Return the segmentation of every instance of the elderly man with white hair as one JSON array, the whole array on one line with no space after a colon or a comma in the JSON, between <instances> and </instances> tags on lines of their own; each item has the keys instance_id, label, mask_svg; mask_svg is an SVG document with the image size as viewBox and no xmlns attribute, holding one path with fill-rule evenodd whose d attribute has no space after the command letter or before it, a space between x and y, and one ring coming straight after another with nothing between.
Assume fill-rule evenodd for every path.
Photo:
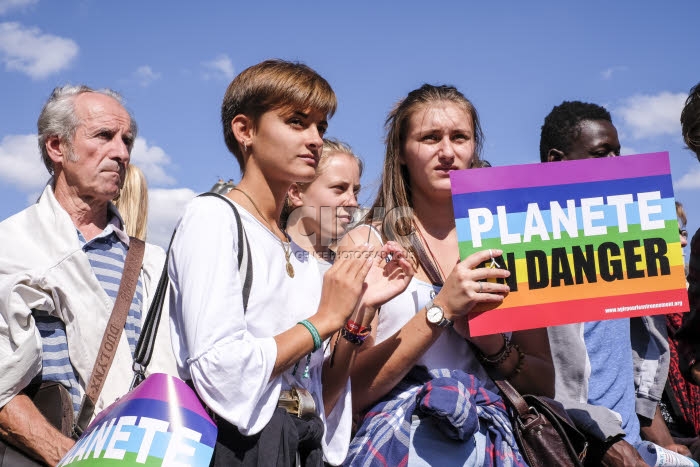
<instances>
[{"instance_id":1,"label":"elderly man with white hair","mask_svg":"<svg viewBox=\"0 0 700 467\"><path fill-rule=\"evenodd\" d=\"M137 130L136 124L116 93L109 90L94 90L86 86L65 86L54 89L38 118L38 141L44 163L52 178L37 203L0 223L0 451L11 451L11 446L44 464L55 465L75 442L49 423L29 397L40 383L53 382L66 390L75 416L92 417L128 391L133 374L132 357L164 260L162 250L146 244L142 261L136 252L145 245L126 235L122 219L112 202L122 186ZM176 374L167 324L159 330L151 370ZM114 307L122 279L133 269L132 292L121 307ZM111 320L113 308L123 308L124 324ZM129 251L133 250L133 268L125 268ZM113 353L111 367L102 361L108 353ZM98 380L103 385L101 390L88 390ZM106 329L116 328L111 335Z\"/></svg>"}]
</instances>

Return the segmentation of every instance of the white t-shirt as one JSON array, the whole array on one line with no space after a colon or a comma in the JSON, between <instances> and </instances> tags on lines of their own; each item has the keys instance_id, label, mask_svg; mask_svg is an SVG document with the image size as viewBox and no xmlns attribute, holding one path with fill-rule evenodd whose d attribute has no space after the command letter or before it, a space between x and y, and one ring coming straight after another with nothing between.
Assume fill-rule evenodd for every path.
<instances>
[{"instance_id":1,"label":"white t-shirt","mask_svg":"<svg viewBox=\"0 0 700 467\"><path fill-rule=\"evenodd\" d=\"M309 378L303 378L306 356L300 360L294 376L291 368L276 378L270 379L276 358L276 343L273 337L287 330L316 313L321 293L318 263L293 242L290 260L295 270L294 279L287 276L285 255L280 241L271 231L240 206L236 204L250 245L253 275L252 285L247 309L244 314L237 258L237 227L232 209L221 200L207 197L194 199L187 207L178 225L172 247L169 266L172 339L180 376L184 379L192 379L200 396L213 411L236 426L245 435L252 435L260 432L270 420L277 405L280 391L294 386L307 388L314 397L318 413L326 427L323 444L326 461L332 464L342 463L350 441L351 417L351 398L349 381L343 394L328 418L324 416L321 382L323 349L312 353Z\"/></svg>"},{"instance_id":2,"label":"white t-shirt","mask_svg":"<svg viewBox=\"0 0 700 467\"><path fill-rule=\"evenodd\" d=\"M415 364L425 366L428 370L435 369L461 370L475 376L490 390L497 392L497 388L482 366L478 361L471 348L464 338L451 328L447 328L442 334L418 360ZM378 344L397 332L439 292L440 288L426 282L419 280L414 277L409 284L405 291L382 306L379 315L376 337Z\"/></svg>"}]
</instances>

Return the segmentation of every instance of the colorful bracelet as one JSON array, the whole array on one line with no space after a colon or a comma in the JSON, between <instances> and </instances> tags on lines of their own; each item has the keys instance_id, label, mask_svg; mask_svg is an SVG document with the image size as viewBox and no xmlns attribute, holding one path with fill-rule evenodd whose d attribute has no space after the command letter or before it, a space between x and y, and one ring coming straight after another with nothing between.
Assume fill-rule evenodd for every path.
<instances>
[{"instance_id":1,"label":"colorful bracelet","mask_svg":"<svg viewBox=\"0 0 700 467\"><path fill-rule=\"evenodd\" d=\"M351 343L355 345L361 345L370 334L371 332L371 326L365 327L351 320L349 320L346 324L340 331L340 335L345 339Z\"/></svg>"},{"instance_id":2,"label":"colorful bracelet","mask_svg":"<svg viewBox=\"0 0 700 467\"><path fill-rule=\"evenodd\" d=\"M322 345L322 341L319 332L313 324L307 320L303 320L297 323L303 325L311 334L313 339L314 347L313 351L320 349Z\"/></svg>"},{"instance_id":3,"label":"colorful bracelet","mask_svg":"<svg viewBox=\"0 0 700 467\"><path fill-rule=\"evenodd\" d=\"M362 336L353 333L349 331L345 328L341 328L340 335L346 340L351 343L355 345L360 345L365 341L366 336Z\"/></svg>"},{"instance_id":4,"label":"colorful bracelet","mask_svg":"<svg viewBox=\"0 0 700 467\"><path fill-rule=\"evenodd\" d=\"M345 328L352 333L357 334L366 334L371 332L371 326L365 327L358 323L352 320L348 320L346 323Z\"/></svg>"}]
</instances>

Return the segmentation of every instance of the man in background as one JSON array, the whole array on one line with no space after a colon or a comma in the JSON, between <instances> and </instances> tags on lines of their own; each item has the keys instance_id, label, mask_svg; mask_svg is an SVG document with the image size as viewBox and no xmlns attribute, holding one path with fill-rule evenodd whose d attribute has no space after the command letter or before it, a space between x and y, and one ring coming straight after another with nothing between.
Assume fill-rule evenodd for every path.
<instances>
[{"instance_id":1,"label":"man in background","mask_svg":"<svg viewBox=\"0 0 700 467\"><path fill-rule=\"evenodd\" d=\"M696 384L700 385L700 313L698 309L700 304L700 228L694 235L690 243L690 255L688 265L688 288L690 312L685 315L683 325L677 336L682 342L680 347L681 359L681 368ZM687 147L694 152L700 162L700 82L691 89L680 118L682 134Z\"/></svg>"},{"instance_id":2,"label":"man in background","mask_svg":"<svg viewBox=\"0 0 700 467\"><path fill-rule=\"evenodd\" d=\"M604 465L646 465L636 450L643 438L669 449L689 456L690 452L685 446L674 444L658 408L666 380L669 364L669 353L664 316L648 316L574 324L549 328L549 336L556 377L555 398L564 404L580 429L597 442L591 451L591 456L597 456ZM545 119L541 134L540 155L542 162L546 162L620 156L621 147L616 129L607 110L595 104L576 101L566 101L554 108Z\"/></svg>"},{"instance_id":3,"label":"man in background","mask_svg":"<svg viewBox=\"0 0 700 467\"><path fill-rule=\"evenodd\" d=\"M75 443L46 420L27 394L28 386L51 381L58 383L70 393L74 415L78 413L96 362L121 281L127 253L134 242L126 235L122 219L112 202L122 186L136 134L136 124L116 93L108 90L96 91L84 85L55 88L38 118L38 140L42 158L51 178L37 203L0 223L0 440L47 465L55 465ZM152 293L155 289L164 261L162 250L157 258L152 257L151 246L147 245L124 327L116 330L114 358L93 409L97 413L126 393L133 376L132 357ZM162 320L150 369L176 375L166 320Z\"/></svg>"}]
</instances>

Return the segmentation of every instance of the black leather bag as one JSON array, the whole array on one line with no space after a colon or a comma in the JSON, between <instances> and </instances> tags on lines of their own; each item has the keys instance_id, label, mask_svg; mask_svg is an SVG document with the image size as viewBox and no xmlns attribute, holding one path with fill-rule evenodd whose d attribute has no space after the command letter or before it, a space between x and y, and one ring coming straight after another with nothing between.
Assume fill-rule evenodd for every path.
<instances>
[{"instance_id":1,"label":"black leather bag","mask_svg":"<svg viewBox=\"0 0 700 467\"><path fill-rule=\"evenodd\" d=\"M494 381L501 392L502 397L513 410L512 424L515 437L522 454L527 463L532 467L582 467L587 453L588 444L584 435L576 429L573 423L560 403L544 396L522 395L506 380Z\"/></svg>"}]
</instances>

